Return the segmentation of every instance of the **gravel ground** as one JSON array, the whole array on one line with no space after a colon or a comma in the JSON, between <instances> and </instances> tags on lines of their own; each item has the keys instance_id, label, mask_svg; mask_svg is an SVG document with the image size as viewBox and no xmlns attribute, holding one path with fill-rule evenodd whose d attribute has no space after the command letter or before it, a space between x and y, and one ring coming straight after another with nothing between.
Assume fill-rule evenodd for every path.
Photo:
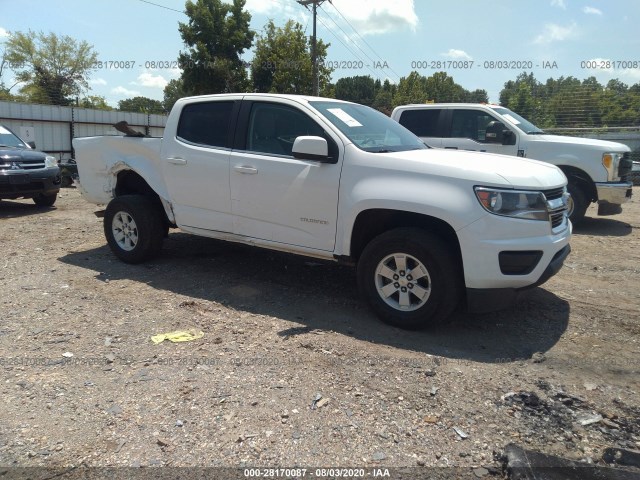
<instances>
[{"instance_id":1,"label":"gravel ground","mask_svg":"<svg viewBox=\"0 0 640 480\"><path fill-rule=\"evenodd\" d=\"M422 332L407 332L381 324L358 299L353 269L313 260L171 232L161 258L140 266L123 265L110 254L93 207L74 189L64 189L55 208L41 211L28 200L0 202L0 290L0 348L3 407L0 411L0 465L4 467L141 466L304 466L399 467L442 466L474 467L478 477L501 476L499 455L509 443L571 459L598 462L606 447L640 448L639 362L640 304L640 189L622 215L588 219L572 238L573 252L561 272L542 287L524 293L512 309L488 315L458 314L448 326ZM185 329L203 330L204 338L190 342L153 344L151 335Z\"/></svg>"}]
</instances>

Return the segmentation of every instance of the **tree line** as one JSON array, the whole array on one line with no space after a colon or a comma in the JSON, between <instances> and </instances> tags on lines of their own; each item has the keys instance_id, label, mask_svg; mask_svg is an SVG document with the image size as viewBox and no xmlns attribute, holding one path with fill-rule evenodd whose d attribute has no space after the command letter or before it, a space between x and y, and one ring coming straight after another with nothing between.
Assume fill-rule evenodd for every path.
<instances>
[{"instance_id":1,"label":"tree line","mask_svg":"<svg viewBox=\"0 0 640 480\"><path fill-rule=\"evenodd\" d=\"M149 113L167 113L179 98L192 95L239 92L261 92L311 95L312 88L311 42L300 23L290 20L280 27L270 19L260 32L250 29L251 14L245 10L245 0L234 0L231 4L218 0L188 0L185 5L186 22L178 24L178 31L184 43L184 50L179 53L177 64L181 66L181 76L167 83L162 101L140 96L121 100L118 104L119 110ZM31 31L10 33L0 60L0 99L59 105L75 105L86 108L111 109L104 97L90 94L89 78L96 70L98 54L90 44L66 36ZM613 79L603 86L593 77L582 80L572 77L550 78L543 84L530 73L524 72L506 83L500 94L500 103L545 128L568 128L640 125L640 83L630 86ZM396 83L375 79L368 75L345 76L333 83L331 65L326 62L329 45L319 39L317 49L320 95L361 103L389 114L395 106L410 103L489 102L486 90L466 90L445 72L437 72L428 77L414 71ZM10 68L14 72L16 82L12 85L5 85L3 74ZM253 48L252 62L244 61L242 56Z\"/></svg>"},{"instance_id":2,"label":"tree line","mask_svg":"<svg viewBox=\"0 0 640 480\"><path fill-rule=\"evenodd\" d=\"M557 79L550 78L544 83L537 80L532 73L522 73L513 81L506 82L500 94L500 104L507 107L532 121L542 128L580 128L634 126L640 125L640 83L629 86L617 79L612 79L605 85L600 84L594 76L581 81L574 77L561 77Z\"/></svg>"}]
</instances>

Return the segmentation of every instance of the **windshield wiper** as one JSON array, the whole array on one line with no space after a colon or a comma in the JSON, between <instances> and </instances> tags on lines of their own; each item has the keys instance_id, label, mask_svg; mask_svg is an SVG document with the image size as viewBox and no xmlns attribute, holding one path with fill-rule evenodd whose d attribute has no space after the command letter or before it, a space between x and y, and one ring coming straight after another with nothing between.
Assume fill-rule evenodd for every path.
<instances>
[{"instance_id":1,"label":"windshield wiper","mask_svg":"<svg viewBox=\"0 0 640 480\"><path fill-rule=\"evenodd\" d=\"M525 132L529 135L541 135L546 134L546 132L539 130L537 131L533 131Z\"/></svg>"}]
</instances>

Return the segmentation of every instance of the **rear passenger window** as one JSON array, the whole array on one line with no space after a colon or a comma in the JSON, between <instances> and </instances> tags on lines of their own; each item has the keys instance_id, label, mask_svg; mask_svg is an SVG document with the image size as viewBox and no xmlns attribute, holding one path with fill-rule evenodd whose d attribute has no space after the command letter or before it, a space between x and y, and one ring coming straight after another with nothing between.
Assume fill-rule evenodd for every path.
<instances>
[{"instance_id":1,"label":"rear passenger window","mask_svg":"<svg viewBox=\"0 0 640 480\"><path fill-rule=\"evenodd\" d=\"M207 146L218 147L229 147L228 135L230 122L234 105L233 101L226 102L207 102L191 104L185 106L182 112L178 128L177 136L181 139L191 143Z\"/></svg>"},{"instance_id":2,"label":"rear passenger window","mask_svg":"<svg viewBox=\"0 0 640 480\"><path fill-rule=\"evenodd\" d=\"M407 110L401 113L399 123L416 135L420 137L438 137L437 131L438 121L441 110L439 109L424 109L422 110Z\"/></svg>"}]
</instances>

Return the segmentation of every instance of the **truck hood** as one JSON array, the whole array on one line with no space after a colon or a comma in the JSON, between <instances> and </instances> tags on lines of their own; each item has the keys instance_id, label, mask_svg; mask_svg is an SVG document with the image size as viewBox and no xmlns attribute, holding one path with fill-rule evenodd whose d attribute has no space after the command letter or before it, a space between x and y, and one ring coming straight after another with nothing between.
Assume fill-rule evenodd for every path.
<instances>
[{"instance_id":1,"label":"truck hood","mask_svg":"<svg viewBox=\"0 0 640 480\"><path fill-rule=\"evenodd\" d=\"M20 161L29 161L40 160L44 161L46 154L42 152L34 150L28 149L24 149L9 147L0 147L0 158L3 162Z\"/></svg>"},{"instance_id":2,"label":"truck hood","mask_svg":"<svg viewBox=\"0 0 640 480\"><path fill-rule=\"evenodd\" d=\"M548 135L528 135L527 140L531 142L539 142L572 145L572 147L584 147L591 150L596 149L605 152L625 152L630 151L629 147L620 143L594 139L578 137L574 137L554 135Z\"/></svg>"},{"instance_id":3,"label":"truck hood","mask_svg":"<svg viewBox=\"0 0 640 480\"><path fill-rule=\"evenodd\" d=\"M468 180L478 185L508 187L526 189L547 189L561 186L566 183L566 178L560 169L553 165L539 161L510 156L486 153L439 149L434 148L426 150L418 150L380 154L372 154L392 158L395 164L395 168L452 178Z\"/></svg>"}]
</instances>

